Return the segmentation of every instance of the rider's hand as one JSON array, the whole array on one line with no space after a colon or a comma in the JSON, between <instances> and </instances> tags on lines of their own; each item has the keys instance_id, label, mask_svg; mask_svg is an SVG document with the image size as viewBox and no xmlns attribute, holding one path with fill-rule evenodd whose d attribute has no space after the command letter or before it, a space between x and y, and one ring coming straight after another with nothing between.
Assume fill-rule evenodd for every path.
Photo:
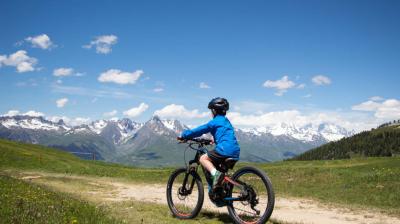
<instances>
[{"instance_id":1,"label":"rider's hand","mask_svg":"<svg viewBox=\"0 0 400 224\"><path fill-rule=\"evenodd\" d=\"M185 139L181 137L177 137L177 141L182 142L186 141L185 140Z\"/></svg>"}]
</instances>

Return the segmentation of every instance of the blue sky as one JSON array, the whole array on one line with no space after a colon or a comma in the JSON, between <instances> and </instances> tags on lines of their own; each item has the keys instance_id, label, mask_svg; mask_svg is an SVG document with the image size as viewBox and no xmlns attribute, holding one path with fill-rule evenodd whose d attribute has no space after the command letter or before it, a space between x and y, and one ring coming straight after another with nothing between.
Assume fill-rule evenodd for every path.
<instances>
[{"instance_id":1,"label":"blue sky","mask_svg":"<svg viewBox=\"0 0 400 224\"><path fill-rule=\"evenodd\" d=\"M84 121L115 117L130 117L134 120L145 121L155 113L165 117L177 118L191 124L197 124L208 120L206 104L213 97L224 96L232 103L231 121L238 126L270 125L275 122L288 121L302 125L308 122L334 122L346 127L359 130L369 128L388 120L400 118L400 99L399 95L400 65L400 2L394 1L175 1L0 1L0 18L3 23L0 39L0 91L1 97L0 114L12 114L33 111L42 113L49 118L63 117L77 123Z\"/></svg>"}]
</instances>

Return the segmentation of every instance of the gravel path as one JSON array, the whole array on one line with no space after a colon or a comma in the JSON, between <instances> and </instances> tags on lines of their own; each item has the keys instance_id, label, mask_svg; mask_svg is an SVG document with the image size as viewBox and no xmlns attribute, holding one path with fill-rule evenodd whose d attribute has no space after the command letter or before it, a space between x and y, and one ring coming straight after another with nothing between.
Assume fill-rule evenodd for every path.
<instances>
[{"instance_id":1,"label":"gravel path","mask_svg":"<svg viewBox=\"0 0 400 224\"><path fill-rule=\"evenodd\" d=\"M26 173L23 179L41 183L47 185L57 188L61 191L76 193L86 198L104 202L135 200L162 204L166 204L166 185L156 184L141 184L133 183L106 178L98 178L78 176L64 176L52 174L40 173ZM334 207L331 205L323 204L309 199L289 198L283 198L281 197L276 199L275 208L272 217L274 220L285 223L320 224L400 224L400 219L372 211L368 211L356 209L350 209ZM227 208L217 208L211 203L209 199L205 196L203 208L212 211L226 213ZM85 186L77 192L72 185L78 180ZM56 184L58 176L63 178L62 185ZM71 185L69 186L68 181L65 181L66 178L71 180Z\"/></svg>"}]
</instances>

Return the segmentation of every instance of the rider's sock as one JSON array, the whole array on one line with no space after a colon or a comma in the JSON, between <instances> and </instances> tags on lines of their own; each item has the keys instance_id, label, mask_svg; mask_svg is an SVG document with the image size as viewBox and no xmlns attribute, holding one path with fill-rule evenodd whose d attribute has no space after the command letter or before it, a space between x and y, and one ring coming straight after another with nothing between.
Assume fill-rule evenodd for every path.
<instances>
[{"instance_id":1,"label":"rider's sock","mask_svg":"<svg viewBox=\"0 0 400 224\"><path fill-rule=\"evenodd\" d=\"M217 171L215 168L213 168L210 173L212 173L210 174L214 177L216 175Z\"/></svg>"}]
</instances>

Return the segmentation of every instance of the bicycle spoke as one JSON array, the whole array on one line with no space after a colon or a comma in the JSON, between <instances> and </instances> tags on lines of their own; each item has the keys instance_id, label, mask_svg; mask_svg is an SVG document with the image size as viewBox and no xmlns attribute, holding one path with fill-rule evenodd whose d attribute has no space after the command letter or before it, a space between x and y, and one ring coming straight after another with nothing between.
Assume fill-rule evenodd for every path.
<instances>
[{"instance_id":1,"label":"bicycle spoke","mask_svg":"<svg viewBox=\"0 0 400 224\"><path fill-rule=\"evenodd\" d=\"M233 201L231 207L228 207L229 211L238 222L257 222L261 220L268 220L270 213L267 213L267 211L272 211L274 198L269 199L269 189L264 181L262 174L253 168L246 168L250 170L241 171L235 178L235 182L244 183L244 186L238 186L234 185L232 191L232 197L236 197L243 198L243 201ZM272 202L272 207L268 207Z\"/></svg>"},{"instance_id":2,"label":"bicycle spoke","mask_svg":"<svg viewBox=\"0 0 400 224\"><path fill-rule=\"evenodd\" d=\"M258 216L257 215L257 213L254 213L247 211L244 210L236 207L234 207L235 209L240 211L254 215Z\"/></svg>"},{"instance_id":3,"label":"bicycle spoke","mask_svg":"<svg viewBox=\"0 0 400 224\"><path fill-rule=\"evenodd\" d=\"M174 178L171 183L170 187L170 191L168 194L170 198L168 202L170 206L172 212L177 216L183 218L190 217L194 214L198 213L197 208L199 203L200 197L199 185L194 178L193 175L188 175L185 186L182 185L185 179L186 170L181 170ZM194 185L192 190L190 188L192 184L195 180Z\"/></svg>"}]
</instances>

